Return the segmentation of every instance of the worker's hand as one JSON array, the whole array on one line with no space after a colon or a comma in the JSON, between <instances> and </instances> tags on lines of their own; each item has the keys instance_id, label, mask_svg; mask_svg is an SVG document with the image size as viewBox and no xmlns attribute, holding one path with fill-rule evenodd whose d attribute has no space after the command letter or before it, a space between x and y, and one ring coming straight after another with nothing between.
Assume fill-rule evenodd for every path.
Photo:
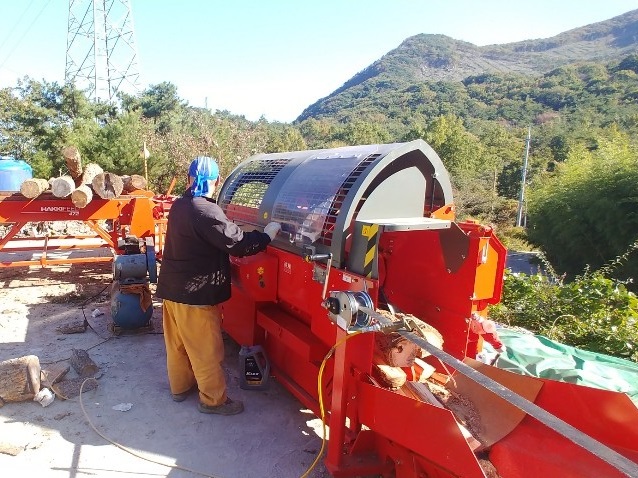
<instances>
[{"instance_id":1,"label":"worker's hand","mask_svg":"<svg viewBox=\"0 0 638 478\"><path fill-rule=\"evenodd\" d=\"M277 222L269 222L264 228L264 232L270 236L272 242L278 233L281 229L281 224Z\"/></svg>"}]
</instances>

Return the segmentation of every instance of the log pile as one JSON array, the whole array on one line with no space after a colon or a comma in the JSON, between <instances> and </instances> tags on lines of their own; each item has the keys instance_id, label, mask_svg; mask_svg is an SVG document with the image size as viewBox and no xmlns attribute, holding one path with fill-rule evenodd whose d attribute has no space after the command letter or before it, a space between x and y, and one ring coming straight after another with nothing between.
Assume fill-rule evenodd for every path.
<instances>
[{"instance_id":1,"label":"log pile","mask_svg":"<svg viewBox=\"0 0 638 478\"><path fill-rule=\"evenodd\" d=\"M20 193L27 198L32 199L37 197L49 188L49 182L45 179L34 178L32 179L27 179L21 184L20 189Z\"/></svg>"},{"instance_id":2,"label":"log pile","mask_svg":"<svg viewBox=\"0 0 638 478\"><path fill-rule=\"evenodd\" d=\"M134 174L121 176L114 173L105 171L97 163L88 163L83 166L79 150L74 146L67 146L60 150L67 166L68 174L49 179L35 178L24 180L20 188L20 193L28 199L33 199L48 191L57 198L70 198L75 207L84 208L92 201L95 196L104 199L111 199L116 198L123 194L130 194L138 190L147 190L147 181L143 176Z\"/></svg>"}]
</instances>

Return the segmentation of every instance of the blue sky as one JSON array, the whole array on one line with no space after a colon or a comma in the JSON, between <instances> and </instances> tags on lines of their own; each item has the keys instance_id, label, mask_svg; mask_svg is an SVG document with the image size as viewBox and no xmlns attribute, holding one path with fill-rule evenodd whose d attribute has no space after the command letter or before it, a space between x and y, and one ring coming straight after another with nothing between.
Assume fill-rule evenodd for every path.
<instances>
[{"instance_id":1,"label":"blue sky","mask_svg":"<svg viewBox=\"0 0 638 478\"><path fill-rule=\"evenodd\" d=\"M408 37L421 33L435 33L481 45L549 37L570 29L605 20L637 8L637 0L537 0L525 2L514 0L246 0L129 0L133 14L142 88L168 80L177 86L179 96L192 105L224 110L255 120L263 115L269 121L292 122L306 107L335 90L351 77L397 46ZM18 78L26 76L39 80L64 82L69 0L0 0L0 87L16 86Z\"/></svg>"}]
</instances>

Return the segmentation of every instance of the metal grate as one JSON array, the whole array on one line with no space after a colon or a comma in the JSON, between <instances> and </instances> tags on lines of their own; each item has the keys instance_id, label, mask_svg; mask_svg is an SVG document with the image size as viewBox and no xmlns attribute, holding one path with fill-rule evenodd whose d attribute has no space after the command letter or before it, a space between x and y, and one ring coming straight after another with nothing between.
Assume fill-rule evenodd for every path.
<instances>
[{"instance_id":1,"label":"metal grate","mask_svg":"<svg viewBox=\"0 0 638 478\"><path fill-rule=\"evenodd\" d=\"M280 222L284 232L289 234L291 242L302 244L320 243L327 246L331 246L334 227L342 205L352 186L359 176L379 155L371 155L363 159L358 156L331 158L311 158L305 161L302 167L295 171L279 192L273 210L273 220Z\"/></svg>"},{"instance_id":2,"label":"metal grate","mask_svg":"<svg viewBox=\"0 0 638 478\"><path fill-rule=\"evenodd\" d=\"M315 156L307 158L296 166L283 182L277 181L278 187L276 191L268 191L278 174L290 163L293 159L256 159L243 165L240 170L230 178L217 201L229 217L240 224L251 225L260 225L263 219L259 210L265 207L264 213L270 213L271 219L282 224L282 231L287 234L291 243L300 246L310 244L321 244L328 247L332 245L334 228L343 205L351 193L351 189L360 176L381 156L377 153L366 156L349 152L343 155ZM355 216L366 199L362 198L355 208ZM274 199L273 204L262 204L267 193L270 200Z\"/></svg>"},{"instance_id":3,"label":"metal grate","mask_svg":"<svg viewBox=\"0 0 638 478\"><path fill-rule=\"evenodd\" d=\"M319 242L324 245L331 246L335 224L343 202L354 184L359 177L380 155L378 154L372 154L363 159L351 172L344 181L333 200L331 208L327 215L322 228L322 233ZM355 209L355 214L352 220L354 221L365 199L366 198L362 198L357 205Z\"/></svg>"},{"instance_id":4,"label":"metal grate","mask_svg":"<svg viewBox=\"0 0 638 478\"><path fill-rule=\"evenodd\" d=\"M268 187L283 167L287 165L290 159L278 159L274 160L257 160L247 163L240 173L234 177L226 189L223 197L218 198L218 203L223 210L236 221L254 225L259 224L259 210Z\"/></svg>"}]
</instances>

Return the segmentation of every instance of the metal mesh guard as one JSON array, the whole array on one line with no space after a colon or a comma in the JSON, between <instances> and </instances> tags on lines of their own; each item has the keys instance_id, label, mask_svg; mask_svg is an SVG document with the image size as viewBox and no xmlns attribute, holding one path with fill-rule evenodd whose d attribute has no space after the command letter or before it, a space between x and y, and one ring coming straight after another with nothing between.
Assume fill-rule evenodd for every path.
<instances>
[{"instance_id":1,"label":"metal mesh guard","mask_svg":"<svg viewBox=\"0 0 638 478\"><path fill-rule=\"evenodd\" d=\"M359 156L333 158L310 158L305 161L302 167L296 169L280 190L277 196L272 213L272 220L282 223L282 231L289 234L291 242L308 244L313 243L322 238L326 239L330 234L330 228L335 222L336 217L339 213L339 207L347 192L346 188L347 180L363 159Z\"/></svg>"},{"instance_id":2,"label":"metal mesh guard","mask_svg":"<svg viewBox=\"0 0 638 478\"><path fill-rule=\"evenodd\" d=\"M260 214L260 208L265 208L263 214L270 214L270 220L280 222L291 243L300 245L318 242L327 246L331 245L334 227L341 207L351 187L364 169L377 158L378 154L366 155L349 153L345 155L312 156L296 166L279 189L272 204L263 204L264 197L278 173L291 162L293 158L255 159L245 164L224 189L224 194L217 199L219 203L229 217L241 224L258 226L263 224L263 218ZM273 190L268 195L272 197Z\"/></svg>"},{"instance_id":3,"label":"metal mesh guard","mask_svg":"<svg viewBox=\"0 0 638 478\"><path fill-rule=\"evenodd\" d=\"M247 163L241 173L235 176L227 189L223 198L219 198L220 207L231 214L235 221L253 225L259 225L258 213L265 194L270 184L279 172L290 160L285 158L276 160L257 160Z\"/></svg>"}]
</instances>

